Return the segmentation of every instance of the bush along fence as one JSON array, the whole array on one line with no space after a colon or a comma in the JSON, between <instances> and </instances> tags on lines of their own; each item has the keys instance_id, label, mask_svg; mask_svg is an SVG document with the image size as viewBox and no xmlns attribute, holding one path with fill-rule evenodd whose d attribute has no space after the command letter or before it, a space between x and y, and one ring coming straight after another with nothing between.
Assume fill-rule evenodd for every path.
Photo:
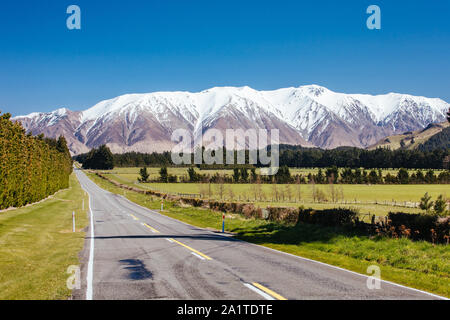
<instances>
[{"instance_id":1,"label":"bush along fence","mask_svg":"<svg viewBox=\"0 0 450 320\"><path fill-rule=\"evenodd\" d=\"M450 217L441 218L435 215L412 214L399 212L391 212L385 217L378 217L378 222L375 215L371 216L370 222L365 222L361 220L358 212L347 208L338 208L319 210L301 208L279 207L268 207L264 209L257 207L253 204L247 203L226 202L188 197L188 198L167 194L151 190L144 190L119 183L96 172L97 176L121 188L142 194L151 195L190 206L207 208L219 212L241 214L247 218L264 219L271 221L292 224L302 223L319 225L327 227L338 227L353 231L361 232L374 237L408 238L412 240L423 240L435 243L450 244Z\"/></svg>"}]
</instances>

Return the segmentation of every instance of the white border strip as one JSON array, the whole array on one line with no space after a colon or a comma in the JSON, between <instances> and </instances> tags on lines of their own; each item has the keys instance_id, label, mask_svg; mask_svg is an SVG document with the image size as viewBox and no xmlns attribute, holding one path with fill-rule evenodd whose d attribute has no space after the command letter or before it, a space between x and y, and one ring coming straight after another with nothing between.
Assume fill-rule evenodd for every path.
<instances>
[{"instance_id":1,"label":"white border strip","mask_svg":"<svg viewBox=\"0 0 450 320\"><path fill-rule=\"evenodd\" d=\"M91 201L91 197L89 193L83 186L77 174L76 175L82 189L88 194L89 200L90 223L90 248L88 264L88 268L86 280L87 284L86 293L86 300L93 300L93 275L94 253L94 228L93 215ZM86 178L91 181L81 170L79 172Z\"/></svg>"},{"instance_id":2,"label":"white border strip","mask_svg":"<svg viewBox=\"0 0 450 320\"><path fill-rule=\"evenodd\" d=\"M261 290L252 285L247 283L244 283L242 284L251 290L265 298L267 300L274 300L276 299Z\"/></svg>"},{"instance_id":3,"label":"white border strip","mask_svg":"<svg viewBox=\"0 0 450 320\"><path fill-rule=\"evenodd\" d=\"M191 252L191 254L202 260L205 260L205 258L199 255L194 252Z\"/></svg>"},{"instance_id":4,"label":"white border strip","mask_svg":"<svg viewBox=\"0 0 450 320\"><path fill-rule=\"evenodd\" d=\"M89 203L90 209L91 223L90 227L91 231L90 248L90 252L88 266L87 279L86 300L93 300L93 274L94 252L94 229L93 214L91 204L91 198L89 194Z\"/></svg>"}]
</instances>

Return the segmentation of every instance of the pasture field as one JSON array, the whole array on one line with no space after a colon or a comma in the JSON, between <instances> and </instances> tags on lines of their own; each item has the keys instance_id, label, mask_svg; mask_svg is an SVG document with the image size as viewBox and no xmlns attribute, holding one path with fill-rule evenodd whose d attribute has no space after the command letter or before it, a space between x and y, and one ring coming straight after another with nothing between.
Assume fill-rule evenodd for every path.
<instances>
[{"instance_id":1,"label":"pasture field","mask_svg":"<svg viewBox=\"0 0 450 320\"><path fill-rule=\"evenodd\" d=\"M87 226L88 197L81 188L74 173L70 177L70 185L69 189L59 191L48 199L26 207L0 212L0 300L45 300L66 299L70 297L70 291L65 284L70 274L66 273L69 266L74 265L79 265L78 254L83 247L85 234L82 230ZM76 212L76 232L72 234L72 211ZM85 203L84 212L82 208L83 198Z\"/></svg>"},{"instance_id":2,"label":"pasture field","mask_svg":"<svg viewBox=\"0 0 450 320\"><path fill-rule=\"evenodd\" d=\"M257 184L224 184L221 192L219 184L186 183L137 183L138 173L139 168L120 168L109 171L101 171L110 178L123 184L132 185L144 189L158 191L171 194L194 194L217 200L251 202L261 207L274 206L303 206L318 209L341 207L347 207L358 210L362 214L374 214L378 216L384 216L391 211L400 211L412 213L418 213L422 211L415 207L426 191L434 199L441 194L445 196L450 196L450 185L440 185L436 184L428 185L352 185L338 184L334 185L334 192L338 194L338 199L333 203L331 195L332 191L330 185L310 185L306 184L296 185L283 185L261 184L259 190ZM326 199L321 201L313 200L313 188L322 191ZM169 168L169 174L175 174L185 172L186 168ZM154 178L158 175L159 168L150 168Z\"/></svg>"},{"instance_id":3,"label":"pasture field","mask_svg":"<svg viewBox=\"0 0 450 320\"><path fill-rule=\"evenodd\" d=\"M422 241L415 242L405 238L399 239L393 239L387 238L375 239L355 233L349 233L338 228L329 228L306 224L292 225L256 219L247 219L238 214L226 214L225 230L234 234L237 238L250 242L282 251L323 262L365 274L369 265L380 265L382 278L419 289L450 297L450 251L447 245L435 245ZM196 226L221 230L222 214L208 209L181 206L174 202L166 201L163 214ZM159 199L131 191L124 190L98 177L92 173L87 172L88 176L101 187L111 192L123 195L131 201L153 210L160 210L160 204Z\"/></svg>"}]
</instances>

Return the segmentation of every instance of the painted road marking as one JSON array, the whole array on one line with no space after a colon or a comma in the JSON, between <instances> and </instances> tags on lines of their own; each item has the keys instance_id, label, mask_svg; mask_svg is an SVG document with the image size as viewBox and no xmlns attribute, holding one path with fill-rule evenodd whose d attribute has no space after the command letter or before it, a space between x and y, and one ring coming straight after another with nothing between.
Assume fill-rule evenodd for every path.
<instances>
[{"instance_id":1,"label":"painted road marking","mask_svg":"<svg viewBox=\"0 0 450 320\"><path fill-rule=\"evenodd\" d=\"M245 286L251 290L265 298L267 300L274 300L276 299L269 295L257 288L252 285L247 283L243 283L244 285Z\"/></svg>"},{"instance_id":2,"label":"painted road marking","mask_svg":"<svg viewBox=\"0 0 450 320\"><path fill-rule=\"evenodd\" d=\"M92 207L91 196L86 190L81 181L77 173L77 178L82 188L88 196L89 198L90 225L90 246L88 262L88 267L86 280L87 284L86 289L86 300L93 300L93 277L94 255L94 223Z\"/></svg>"},{"instance_id":3,"label":"painted road marking","mask_svg":"<svg viewBox=\"0 0 450 320\"><path fill-rule=\"evenodd\" d=\"M165 239L171 243L173 243L173 241L171 239L167 238Z\"/></svg>"},{"instance_id":4,"label":"painted road marking","mask_svg":"<svg viewBox=\"0 0 450 320\"><path fill-rule=\"evenodd\" d=\"M135 220L138 221L139 219L132 214L129 215Z\"/></svg>"},{"instance_id":5,"label":"painted road marking","mask_svg":"<svg viewBox=\"0 0 450 320\"><path fill-rule=\"evenodd\" d=\"M287 300L287 299L273 291L269 289L258 283L254 282L253 281L252 285L265 292L278 300Z\"/></svg>"},{"instance_id":6,"label":"painted road marking","mask_svg":"<svg viewBox=\"0 0 450 320\"><path fill-rule=\"evenodd\" d=\"M191 252L191 254L202 260L205 260L205 258L201 256L194 252Z\"/></svg>"},{"instance_id":7,"label":"painted road marking","mask_svg":"<svg viewBox=\"0 0 450 320\"><path fill-rule=\"evenodd\" d=\"M159 231L145 223L143 225L148 228L154 233L159 233Z\"/></svg>"},{"instance_id":8,"label":"painted road marking","mask_svg":"<svg viewBox=\"0 0 450 320\"><path fill-rule=\"evenodd\" d=\"M172 238L169 239L176 243L182 246L195 253L199 255L207 260L212 260L212 258L186 245Z\"/></svg>"}]
</instances>

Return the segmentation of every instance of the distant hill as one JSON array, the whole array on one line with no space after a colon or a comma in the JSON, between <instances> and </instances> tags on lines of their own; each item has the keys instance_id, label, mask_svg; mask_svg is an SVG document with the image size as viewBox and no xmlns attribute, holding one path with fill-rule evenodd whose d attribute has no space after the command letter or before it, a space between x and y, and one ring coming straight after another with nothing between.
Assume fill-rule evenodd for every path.
<instances>
[{"instance_id":1,"label":"distant hill","mask_svg":"<svg viewBox=\"0 0 450 320\"><path fill-rule=\"evenodd\" d=\"M422 151L431 151L437 149L450 149L450 126L448 126L440 132L436 134L430 138L424 143L419 146L418 149Z\"/></svg>"},{"instance_id":2,"label":"distant hill","mask_svg":"<svg viewBox=\"0 0 450 320\"><path fill-rule=\"evenodd\" d=\"M394 150L402 148L405 149L414 149L418 148L423 151L427 151L435 149L449 148L450 140L450 123L446 121L446 122L430 124L426 128L422 130L405 132L402 134L389 136L380 140L375 144L366 149L372 150L381 147L390 148L388 149Z\"/></svg>"}]
</instances>

